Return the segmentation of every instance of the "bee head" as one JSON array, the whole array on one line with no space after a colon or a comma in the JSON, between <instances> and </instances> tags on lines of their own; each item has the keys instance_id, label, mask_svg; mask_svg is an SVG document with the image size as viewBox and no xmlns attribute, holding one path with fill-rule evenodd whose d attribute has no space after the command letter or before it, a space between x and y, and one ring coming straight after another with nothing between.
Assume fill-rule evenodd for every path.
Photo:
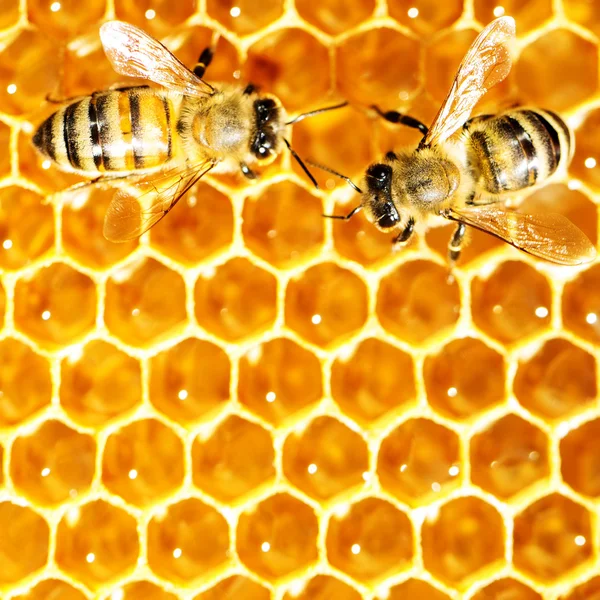
<instances>
[{"instance_id":1,"label":"bee head","mask_svg":"<svg viewBox=\"0 0 600 600\"><path fill-rule=\"evenodd\" d=\"M370 166L367 170L365 178L366 186L366 190L364 193L363 203L367 219L376 225L377 228L383 231L388 231L398 227L402 220L398 210L392 198L392 183L393 173L392 168L389 164L381 163L377 163Z\"/></svg>"},{"instance_id":2,"label":"bee head","mask_svg":"<svg viewBox=\"0 0 600 600\"><path fill-rule=\"evenodd\" d=\"M276 100L270 97L263 97L255 100L253 106L255 119L253 135L250 140L250 151L258 160L263 161L273 160L279 148L282 126L282 111Z\"/></svg>"}]
</instances>

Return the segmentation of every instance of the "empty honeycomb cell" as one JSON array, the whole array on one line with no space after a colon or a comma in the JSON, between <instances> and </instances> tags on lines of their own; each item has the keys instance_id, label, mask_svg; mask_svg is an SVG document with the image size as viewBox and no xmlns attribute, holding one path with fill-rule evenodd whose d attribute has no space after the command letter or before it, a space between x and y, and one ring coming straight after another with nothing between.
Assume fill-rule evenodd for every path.
<instances>
[{"instance_id":1,"label":"empty honeycomb cell","mask_svg":"<svg viewBox=\"0 0 600 600\"><path fill-rule=\"evenodd\" d=\"M62 213L62 242L67 253L84 266L96 269L105 269L126 258L138 246L138 241L134 240L118 244L110 242L103 236L103 226L105 213L115 193L114 189L102 189L96 188L91 191L86 202L82 205L78 202L64 203Z\"/></svg>"},{"instance_id":2,"label":"empty honeycomb cell","mask_svg":"<svg viewBox=\"0 0 600 600\"><path fill-rule=\"evenodd\" d=\"M234 341L258 333L271 326L276 316L277 281L270 273L255 265L245 258L235 258L213 270L201 272L195 286L195 312L198 323L208 331L228 341Z\"/></svg>"},{"instance_id":3,"label":"empty honeycomb cell","mask_svg":"<svg viewBox=\"0 0 600 600\"><path fill-rule=\"evenodd\" d=\"M327 557L330 564L358 581L365 583L375 581L409 568L413 557L413 530L409 518L387 501L376 498L366 498L350 506L347 512L339 514L334 513L329 520L326 538Z\"/></svg>"},{"instance_id":4,"label":"empty honeycomb cell","mask_svg":"<svg viewBox=\"0 0 600 600\"><path fill-rule=\"evenodd\" d=\"M152 32L156 36L156 30L165 31L171 31L175 27L183 24L196 11L196 2L192 0L185 0L175 3L165 0L115 0L115 10L117 18L130 22L142 28Z\"/></svg>"},{"instance_id":5,"label":"empty honeycomb cell","mask_svg":"<svg viewBox=\"0 0 600 600\"><path fill-rule=\"evenodd\" d=\"M499 498L506 499L522 491L532 484L548 477L550 473L547 436L543 431L516 415L510 414L498 420L472 438L470 445L471 478L474 483Z\"/></svg>"},{"instance_id":6,"label":"empty honeycomb cell","mask_svg":"<svg viewBox=\"0 0 600 600\"><path fill-rule=\"evenodd\" d=\"M238 397L241 403L260 416L276 426L283 424L287 419L319 401L323 396L321 367L317 357L291 340L284 338L277 338L251 348L240 358L239 369Z\"/></svg>"},{"instance_id":7,"label":"empty honeycomb cell","mask_svg":"<svg viewBox=\"0 0 600 600\"><path fill-rule=\"evenodd\" d=\"M105 323L110 331L125 342L134 346L145 346L164 338L178 327L182 327L186 320L185 285L180 275L154 259L142 258L128 264L112 274L106 285Z\"/></svg>"},{"instance_id":8,"label":"empty honeycomb cell","mask_svg":"<svg viewBox=\"0 0 600 600\"><path fill-rule=\"evenodd\" d=\"M401 500L416 508L430 501L435 500L458 486L460 482L460 450L458 436L452 431L432 421L420 418L406 421L388 434L381 444L377 459L377 473L382 486Z\"/></svg>"},{"instance_id":9,"label":"empty honeycomb cell","mask_svg":"<svg viewBox=\"0 0 600 600\"><path fill-rule=\"evenodd\" d=\"M313 510L298 499L286 493L278 493L243 512L238 519L236 538L237 551L240 559L251 571L270 581L277 580L314 563L318 556L317 546L318 520Z\"/></svg>"},{"instance_id":10,"label":"empty honeycomb cell","mask_svg":"<svg viewBox=\"0 0 600 600\"><path fill-rule=\"evenodd\" d=\"M5 0L2 7L2 11L0 13L0 29L9 28L17 22L19 15L19 0Z\"/></svg>"},{"instance_id":11,"label":"empty honeycomb cell","mask_svg":"<svg viewBox=\"0 0 600 600\"><path fill-rule=\"evenodd\" d=\"M476 497L464 497L450 500L424 521L421 533L424 567L435 577L453 587L467 588L470 581L478 575L491 572L504 561L505 530L502 517L495 508Z\"/></svg>"},{"instance_id":12,"label":"empty honeycomb cell","mask_svg":"<svg viewBox=\"0 0 600 600\"><path fill-rule=\"evenodd\" d=\"M4 149L9 147L11 132L10 126L0 121L0 148ZM11 163L11 156L9 152L2 151L4 152L0 152L0 177L9 174ZM3 18L0 15L0 20Z\"/></svg>"},{"instance_id":13,"label":"empty honeycomb cell","mask_svg":"<svg viewBox=\"0 0 600 600\"><path fill-rule=\"evenodd\" d=\"M597 467L600 450L600 419L596 419L586 423L571 431L560 441L562 479L576 491L584 495L594 497L600 496L600 473Z\"/></svg>"},{"instance_id":14,"label":"empty honeycomb cell","mask_svg":"<svg viewBox=\"0 0 600 600\"><path fill-rule=\"evenodd\" d=\"M45 520L32 509L9 501L0 502L0 529L3 533L0 537L0 553L2 568L0 568L0 586L11 585L41 569L47 563L50 531L49 527Z\"/></svg>"},{"instance_id":15,"label":"empty honeycomb cell","mask_svg":"<svg viewBox=\"0 0 600 600\"><path fill-rule=\"evenodd\" d=\"M505 396L505 366L503 357L478 339L467 337L451 341L438 354L426 357L423 369L423 375L429 404L442 414L458 419L469 419L502 402Z\"/></svg>"},{"instance_id":16,"label":"empty honeycomb cell","mask_svg":"<svg viewBox=\"0 0 600 600\"><path fill-rule=\"evenodd\" d=\"M245 576L238 575L222 580L214 586L194 597L194 600L271 600L271 595L269 590L253 580Z\"/></svg>"},{"instance_id":17,"label":"empty honeycomb cell","mask_svg":"<svg viewBox=\"0 0 600 600\"><path fill-rule=\"evenodd\" d=\"M584 507L561 495L553 493L535 502L515 517L513 540L513 561L516 568L547 585L561 577L565 577L569 571L583 564L593 557L591 521L591 516Z\"/></svg>"},{"instance_id":18,"label":"empty honeycomb cell","mask_svg":"<svg viewBox=\"0 0 600 600\"><path fill-rule=\"evenodd\" d=\"M600 266L594 264L591 268L579 274L571 281L565 285L562 296L562 316L564 325L580 337L595 344L600 344Z\"/></svg>"},{"instance_id":19,"label":"empty honeycomb cell","mask_svg":"<svg viewBox=\"0 0 600 600\"><path fill-rule=\"evenodd\" d=\"M136 581L114 589L106 596L103 600L133 600L178 600L178 596L164 590L156 584L146 581Z\"/></svg>"},{"instance_id":20,"label":"empty honeycomb cell","mask_svg":"<svg viewBox=\"0 0 600 600\"><path fill-rule=\"evenodd\" d=\"M587 112L582 122L575 132L576 143L575 144L575 153L570 168L570 172L579 179L597 189L600 188L600 110L597 109Z\"/></svg>"},{"instance_id":21,"label":"empty honeycomb cell","mask_svg":"<svg viewBox=\"0 0 600 600\"><path fill-rule=\"evenodd\" d=\"M283 0L265 0L259 4L248 0L207 0L207 13L225 26L228 30L240 35L251 34L269 25L283 14Z\"/></svg>"},{"instance_id":22,"label":"empty honeycomb cell","mask_svg":"<svg viewBox=\"0 0 600 600\"><path fill-rule=\"evenodd\" d=\"M343 40L338 47L336 57L337 86L343 97L353 102L367 106L375 101L385 107L395 108L399 99L405 101L419 87L419 69L420 47L418 42L393 29L381 27L363 31Z\"/></svg>"},{"instance_id":23,"label":"empty honeycomb cell","mask_svg":"<svg viewBox=\"0 0 600 600\"><path fill-rule=\"evenodd\" d=\"M514 18L516 23L516 30L518 35L522 35L540 26L552 16L552 0L503 0L499 4L499 0L475 0L475 15L478 21L484 24L491 22L495 18L504 15L508 15Z\"/></svg>"},{"instance_id":24,"label":"empty honeycomb cell","mask_svg":"<svg viewBox=\"0 0 600 600\"><path fill-rule=\"evenodd\" d=\"M294 111L318 108L314 103L317 98L322 102L331 87L328 50L315 38L304 30L294 27L280 29L269 33L253 44L248 50L248 56L243 72L244 79L258 85L264 90L276 95L288 111ZM248 5L252 4L261 12L262 3L254 5L248 0Z\"/></svg>"},{"instance_id":25,"label":"empty honeycomb cell","mask_svg":"<svg viewBox=\"0 0 600 600\"><path fill-rule=\"evenodd\" d=\"M321 200L295 184L290 182L281 182L269 187L257 197L247 197L244 201L242 231L246 245L250 249L258 256L278 267L283 268L294 266L312 256L316 255L323 242L324 236L324 227Z\"/></svg>"},{"instance_id":26,"label":"empty honeycomb cell","mask_svg":"<svg viewBox=\"0 0 600 600\"><path fill-rule=\"evenodd\" d=\"M569 0L564 3L564 11L568 19L582 25L598 35L600 34L600 6L593 0Z\"/></svg>"},{"instance_id":27,"label":"empty honeycomb cell","mask_svg":"<svg viewBox=\"0 0 600 600\"><path fill-rule=\"evenodd\" d=\"M333 398L343 411L355 420L365 425L377 420L388 412L407 408L416 398L414 367L412 357L391 345L374 338L369 338L360 342L351 352L336 357L331 368L331 392Z\"/></svg>"},{"instance_id":28,"label":"empty honeycomb cell","mask_svg":"<svg viewBox=\"0 0 600 600\"><path fill-rule=\"evenodd\" d=\"M10 477L16 489L25 496L40 505L56 505L75 498L90 487L95 471L96 443L94 439L88 435L77 432L58 421L46 421L34 432L16 438L12 445L10 465Z\"/></svg>"},{"instance_id":29,"label":"empty honeycomb cell","mask_svg":"<svg viewBox=\"0 0 600 600\"><path fill-rule=\"evenodd\" d=\"M103 340L92 340L82 348L76 348L61 361L60 404L73 420L86 426L100 427L131 410L141 401L142 391L141 371L139 362Z\"/></svg>"},{"instance_id":30,"label":"empty honeycomb cell","mask_svg":"<svg viewBox=\"0 0 600 600\"><path fill-rule=\"evenodd\" d=\"M29 21L38 27L48 35L59 38L72 39L91 28L104 14L106 6L103 0L84 5L74 0L63 0L51 2L47 0L27 0L27 12Z\"/></svg>"},{"instance_id":31,"label":"empty honeycomb cell","mask_svg":"<svg viewBox=\"0 0 600 600\"><path fill-rule=\"evenodd\" d=\"M226 520L219 512L195 498L189 498L172 505L165 511L153 518L148 525L148 564L155 573L167 581L187 583L202 577L206 578L207 574L227 560L229 552L229 528Z\"/></svg>"},{"instance_id":32,"label":"empty honeycomb cell","mask_svg":"<svg viewBox=\"0 0 600 600\"><path fill-rule=\"evenodd\" d=\"M360 329L366 321L368 308L366 287L362 280L352 272L333 263L321 263L308 269L290 280L286 291L285 312L285 324L311 343L325 347L341 342Z\"/></svg>"},{"instance_id":33,"label":"empty honeycomb cell","mask_svg":"<svg viewBox=\"0 0 600 600\"><path fill-rule=\"evenodd\" d=\"M513 344L548 328L550 323L552 298L549 282L544 276L526 263L518 261L507 261L497 265L493 272L487 276L481 275L474 277L471 286L471 310L473 321L480 330L504 344Z\"/></svg>"},{"instance_id":34,"label":"empty honeycomb cell","mask_svg":"<svg viewBox=\"0 0 600 600\"><path fill-rule=\"evenodd\" d=\"M36 354L28 346L17 340L10 338L0 339L0 363L3 367L0 371L0 428L18 424L51 403L52 385L50 374L50 365L47 359Z\"/></svg>"},{"instance_id":35,"label":"empty honeycomb cell","mask_svg":"<svg viewBox=\"0 0 600 600\"><path fill-rule=\"evenodd\" d=\"M530 358L519 361L519 366L514 382L514 393L521 404L529 410L547 419L561 419L574 412L584 410L597 395L596 366L593 356L565 339L551 339L545 343L537 353Z\"/></svg>"},{"instance_id":36,"label":"empty honeycomb cell","mask_svg":"<svg viewBox=\"0 0 600 600\"><path fill-rule=\"evenodd\" d=\"M376 312L382 326L395 336L412 344L418 345L446 333L457 321L460 310L460 298L457 281L449 281L447 269L430 261L417 260L403 263L381 280L378 291Z\"/></svg>"},{"instance_id":37,"label":"empty honeycomb cell","mask_svg":"<svg viewBox=\"0 0 600 600\"><path fill-rule=\"evenodd\" d=\"M463 7L463 0L453 0L444 3L440 3L433 0L389 0L387 4L388 8L389 14L403 25L407 26L420 36L429 36L449 26L457 20L461 15Z\"/></svg>"},{"instance_id":38,"label":"empty honeycomb cell","mask_svg":"<svg viewBox=\"0 0 600 600\"><path fill-rule=\"evenodd\" d=\"M59 568L92 590L109 583L131 571L137 563L140 548L135 518L123 510L103 500L94 500L82 506L75 506L65 513L58 525L56 535L55 561Z\"/></svg>"},{"instance_id":39,"label":"empty honeycomb cell","mask_svg":"<svg viewBox=\"0 0 600 600\"><path fill-rule=\"evenodd\" d=\"M303 429L290 432L283 446L283 472L293 485L309 495L319 500L328 500L348 489L364 484L364 474L369 468L369 457L366 442L359 434L332 417L325 416L316 418Z\"/></svg>"},{"instance_id":40,"label":"empty honeycomb cell","mask_svg":"<svg viewBox=\"0 0 600 600\"><path fill-rule=\"evenodd\" d=\"M428 582L417 579L410 579L402 583L394 586L390 588L389 593L386 597L386 600L402 600L411 598L422 600L448 600L449 596L435 588Z\"/></svg>"},{"instance_id":41,"label":"empty honeycomb cell","mask_svg":"<svg viewBox=\"0 0 600 600\"><path fill-rule=\"evenodd\" d=\"M288 592L283 596L283 600L328 600L332 599L339 600L361 600L362 596L357 591L347 584L332 576L326 575L317 575L311 579L297 584L293 584Z\"/></svg>"},{"instance_id":42,"label":"empty honeycomb cell","mask_svg":"<svg viewBox=\"0 0 600 600\"><path fill-rule=\"evenodd\" d=\"M205 183L201 183L183 198L167 218L151 231L151 244L168 256L185 264L193 265L212 256L225 248L231 243L233 236L233 214L230 200L224 195Z\"/></svg>"},{"instance_id":43,"label":"empty honeycomb cell","mask_svg":"<svg viewBox=\"0 0 600 600\"><path fill-rule=\"evenodd\" d=\"M120 496L128 502L137 506L146 506L152 504L171 493L182 484L184 475L184 461L182 441L171 429L159 421L152 419L146 419L130 423L109 436L105 445L102 464L102 482L111 492Z\"/></svg>"},{"instance_id":44,"label":"empty honeycomb cell","mask_svg":"<svg viewBox=\"0 0 600 600\"><path fill-rule=\"evenodd\" d=\"M524 48L516 65L516 81L525 101L554 110L567 110L585 101L597 91L598 83L598 54L596 46L591 42L564 28L558 28L543 34Z\"/></svg>"},{"instance_id":45,"label":"empty honeycomb cell","mask_svg":"<svg viewBox=\"0 0 600 600\"><path fill-rule=\"evenodd\" d=\"M232 415L218 425L213 431L200 433L192 444L192 476L194 484L201 489L224 503L229 503L247 494L259 486L271 481L275 476L273 441L269 432L259 425L236 416Z\"/></svg>"},{"instance_id":46,"label":"empty honeycomb cell","mask_svg":"<svg viewBox=\"0 0 600 600\"><path fill-rule=\"evenodd\" d=\"M542 596L526 585L515 579L509 578L504 578L495 581L480 590L473 596L471 600L490 600L494 599L503 600L542 600Z\"/></svg>"},{"instance_id":47,"label":"empty honeycomb cell","mask_svg":"<svg viewBox=\"0 0 600 600\"><path fill-rule=\"evenodd\" d=\"M226 353L219 347L209 342L194 338L189 338L153 356L150 360L150 384L149 389L150 401L159 411L178 422L184 424L192 423L223 407L230 397L230 362Z\"/></svg>"},{"instance_id":48,"label":"empty honeycomb cell","mask_svg":"<svg viewBox=\"0 0 600 600\"><path fill-rule=\"evenodd\" d=\"M87 600L87 598L82 592L66 582L59 579L47 579L40 582L29 590L27 593L17 595L12 597L13 600Z\"/></svg>"},{"instance_id":49,"label":"empty honeycomb cell","mask_svg":"<svg viewBox=\"0 0 600 600\"><path fill-rule=\"evenodd\" d=\"M33 273L29 273L16 282L14 299L15 307L14 318L16 327L44 347L55 348L78 341L95 326L97 297L95 286L92 280L87 276L64 263L56 262Z\"/></svg>"},{"instance_id":50,"label":"empty honeycomb cell","mask_svg":"<svg viewBox=\"0 0 600 600\"><path fill-rule=\"evenodd\" d=\"M54 227L52 206L42 203L43 199L38 194L22 188L11 186L0 189L0 268L11 270L19 269L28 265L34 260L42 256L52 248L54 241Z\"/></svg>"},{"instance_id":51,"label":"empty honeycomb cell","mask_svg":"<svg viewBox=\"0 0 600 600\"><path fill-rule=\"evenodd\" d=\"M375 7L375 0L354 0L351 2L345 2L342 0L327 0L317 4L307 0L296 0L295 5L296 9L301 17L325 33L332 35L336 35L342 33L351 29L367 19L372 14Z\"/></svg>"},{"instance_id":52,"label":"empty honeycomb cell","mask_svg":"<svg viewBox=\"0 0 600 600\"><path fill-rule=\"evenodd\" d=\"M596 600L596 599L600 593L600 577L597 576L573 588L570 593L566 593L560 596L560 600Z\"/></svg>"},{"instance_id":53,"label":"empty honeycomb cell","mask_svg":"<svg viewBox=\"0 0 600 600\"><path fill-rule=\"evenodd\" d=\"M53 91L58 81L60 60L59 46L42 33L35 30L21 29L15 37L0 51L0 111L12 115L22 115L30 113L40 107L48 93Z\"/></svg>"}]
</instances>

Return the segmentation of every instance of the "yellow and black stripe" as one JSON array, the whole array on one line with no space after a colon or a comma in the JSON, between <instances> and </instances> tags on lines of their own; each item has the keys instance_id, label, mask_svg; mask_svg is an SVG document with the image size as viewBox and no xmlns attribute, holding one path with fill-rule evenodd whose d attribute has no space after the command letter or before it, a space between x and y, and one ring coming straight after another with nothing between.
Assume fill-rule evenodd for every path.
<instances>
[{"instance_id":1,"label":"yellow and black stripe","mask_svg":"<svg viewBox=\"0 0 600 600\"><path fill-rule=\"evenodd\" d=\"M40 152L60 166L88 173L110 173L128 172L141 169L150 169L164 165L173 155L173 141L175 118L172 103L165 93L144 86L99 92L61 108L42 123L34 135L33 142Z\"/></svg>"}]
</instances>

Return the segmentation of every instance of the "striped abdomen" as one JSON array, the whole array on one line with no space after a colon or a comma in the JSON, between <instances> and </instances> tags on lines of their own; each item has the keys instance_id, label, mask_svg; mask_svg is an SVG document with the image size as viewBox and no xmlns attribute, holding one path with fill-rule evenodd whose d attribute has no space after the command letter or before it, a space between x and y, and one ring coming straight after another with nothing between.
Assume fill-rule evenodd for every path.
<instances>
[{"instance_id":1,"label":"striped abdomen","mask_svg":"<svg viewBox=\"0 0 600 600\"><path fill-rule=\"evenodd\" d=\"M517 109L489 118L475 119L468 125L469 137L470 161L478 175L478 183L485 191L494 194L520 190L542 182L559 168L570 163L574 146L572 133L562 119L554 113L546 110L537 110Z\"/></svg>"},{"instance_id":2,"label":"striped abdomen","mask_svg":"<svg viewBox=\"0 0 600 600\"><path fill-rule=\"evenodd\" d=\"M95 93L60 109L40 125L33 138L34 145L46 156L60 166L90 173L127 172L139 169L149 169L164 165L173 156L173 139L175 120L172 105L167 95L144 86Z\"/></svg>"}]
</instances>

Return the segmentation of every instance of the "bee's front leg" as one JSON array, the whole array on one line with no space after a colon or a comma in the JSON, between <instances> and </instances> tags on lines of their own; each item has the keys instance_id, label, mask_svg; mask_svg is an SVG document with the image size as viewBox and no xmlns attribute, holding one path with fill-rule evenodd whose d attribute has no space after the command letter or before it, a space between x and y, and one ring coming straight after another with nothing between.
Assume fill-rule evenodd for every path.
<instances>
[{"instance_id":1,"label":"bee's front leg","mask_svg":"<svg viewBox=\"0 0 600 600\"><path fill-rule=\"evenodd\" d=\"M401 245L407 243L411 237L414 231L415 223L414 218L410 217L403 231L394 238L393 237L392 243L395 245Z\"/></svg>"},{"instance_id":2,"label":"bee's front leg","mask_svg":"<svg viewBox=\"0 0 600 600\"><path fill-rule=\"evenodd\" d=\"M463 223L459 223L456 228L448 246L448 259L450 264L452 268L459 258L462 250L466 231L466 225Z\"/></svg>"}]
</instances>

